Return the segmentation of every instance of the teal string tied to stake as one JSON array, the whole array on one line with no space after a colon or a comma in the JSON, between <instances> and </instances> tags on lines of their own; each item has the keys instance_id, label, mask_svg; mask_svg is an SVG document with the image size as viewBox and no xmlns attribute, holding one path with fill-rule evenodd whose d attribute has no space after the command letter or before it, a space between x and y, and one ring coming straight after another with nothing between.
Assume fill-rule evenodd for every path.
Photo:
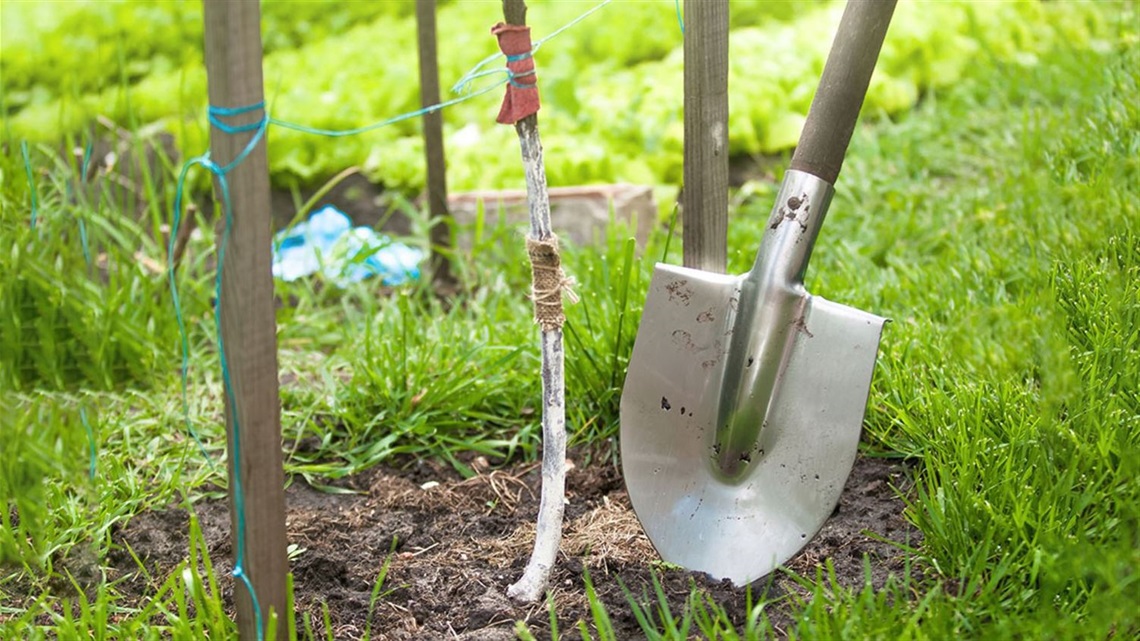
<instances>
[{"instance_id":1,"label":"teal string tied to stake","mask_svg":"<svg viewBox=\"0 0 1140 641\"><path fill-rule=\"evenodd\" d=\"M95 436L87 416L85 408L79 407L79 417L87 435L89 448L89 479L94 481L96 475L97 455L97 450Z\"/></svg>"},{"instance_id":2,"label":"teal string tied to stake","mask_svg":"<svg viewBox=\"0 0 1140 641\"><path fill-rule=\"evenodd\" d=\"M83 217L79 217L77 223L82 249L87 267L90 269L92 265L92 258L90 250L86 222ZM85 149L80 171L80 183L86 182L93 153L93 141L88 141Z\"/></svg>"},{"instance_id":3,"label":"teal string tied to stake","mask_svg":"<svg viewBox=\"0 0 1140 641\"><path fill-rule=\"evenodd\" d=\"M30 228L35 229L37 223L38 205L36 186L30 160L27 142L22 140L21 145L21 152L24 164L30 197Z\"/></svg>"},{"instance_id":4,"label":"teal string tied to stake","mask_svg":"<svg viewBox=\"0 0 1140 641\"><path fill-rule=\"evenodd\" d=\"M460 79L451 89L458 97L399 115L365 126L344 130L321 129L275 119L270 116L263 102L239 107L208 106L208 122L226 135L253 133L248 142L232 161L222 166L215 162L208 151L187 161L182 168L177 181L168 247L168 273L173 305L180 336L181 352L182 407L186 428L206 459L213 464L190 418L188 395L189 365L189 339L175 273L175 245L181 223L187 176L194 167L201 167L215 176L224 219L222 235L218 244L217 267L214 286L215 305L214 318L217 327L216 342L222 373L224 392L228 401L232 430L231 460L241 461L241 433L234 391L222 328L222 310L225 303L222 292L223 272L234 216L227 174L245 160L264 137L270 124L304 133L334 138L356 135L428 114L491 92L517 79L508 68L482 69L504 55L500 53L485 58ZM260 602L244 566L247 551L244 489L240 463L233 466L234 507L237 523L235 560L232 575L244 585L250 595L254 613L257 639L264 640L265 628ZM604 0L537 42L526 56L531 56L541 45L577 24L614 0ZM262 117L255 122L243 125L230 125L226 119L251 113L262 110ZM498 75L501 79L492 85L475 90L470 88L477 79ZM32 188L32 224L35 224L36 201L30 166L27 162L29 183Z\"/></svg>"},{"instance_id":5,"label":"teal string tied to stake","mask_svg":"<svg viewBox=\"0 0 1140 641\"><path fill-rule=\"evenodd\" d=\"M265 134L270 124L308 134L330 137L343 137L360 134L441 110L491 92L515 79L508 68L484 69L488 64L504 57L502 53L496 53L479 62L452 87L452 92L460 95L453 99L402 114L365 126L344 130L333 130L317 128L272 118L266 110L262 118L253 123L235 126L227 123L225 119L265 109L264 102L242 107L208 107L207 115L210 124L227 134L256 132L250 142L232 162L223 167L216 165L207 152L186 162L182 168L177 183L168 248L168 272L174 310L180 334L182 358L181 367L183 416L187 430L206 459L210 458L190 419L188 395L189 342L176 280L174 263L175 243L182 220L183 201L188 173L195 166L203 167L218 178L227 225L224 235L228 233L230 207L228 185L224 175L245 159ZM614 1L604 0L535 43L529 55L533 55L544 44ZM35 225L36 200L30 164L25 162L29 184L32 189L32 225ZM473 91L472 86L475 81L489 76L501 76L500 81ZM23 149L26 161L27 151L25 142ZM220 291L215 298L220 302Z\"/></svg>"},{"instance_id":6,"label":"teal string tied to stake","mask_svg":"<svg viewBox=\"0 0 1140 641\"><path fill-rule=\"evenodd\" d=\"M217 330L217 347L222 371L224 392L228 401L232 428L232 460L241 461L241 432L232 380L226 352L221 318L224 301L222 287L225 258L233 223L233 210L227 174L247 158L265 134L268 123L267 115L249 125L231 126L221 119L236 116L264 108L259 104L236 108L210 107L209 121L227 134L255 132L245 147L231 162L223 166L217 164L210 157L209 152L188 161L180 173L176 189L174 219L171 227L168 263L174 306L181 337L183 353L182 369L183 405L187 426L192 430L187 401L189 352L187 334L177 290L173 261L175 241L180 220L186 179L191 168L201 166L215 176L220 194L224 223L222 235L219 245L215 281L215 306L214 313ZM235 561L232 575L244 585L250 596L253 607L257 639L264 640L264 621L258 597L245 569L246 548L245 498L241 465L232 465L234 506L237 522ZM195 432L191 432L200 447L204 449Z\"/></svg>"}]
</instances>

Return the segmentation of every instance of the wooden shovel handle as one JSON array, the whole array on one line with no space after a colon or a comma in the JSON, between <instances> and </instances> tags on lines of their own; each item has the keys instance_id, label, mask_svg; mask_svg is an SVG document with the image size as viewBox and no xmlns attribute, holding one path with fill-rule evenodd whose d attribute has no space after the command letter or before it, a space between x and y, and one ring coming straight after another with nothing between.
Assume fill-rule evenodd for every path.
<instances>
[{"instance_id":1,"label":"wooden shovel handle","mask_svg":"<svg viewBox=\"0 0 1140 641\"><path fill-rule=\"evenodd\" d=\"M896 4L898 0L848 0L805 125L791 162L791 169L809 173L833 185L839 175L847 148Z\"/></svg>"}]
</instances>

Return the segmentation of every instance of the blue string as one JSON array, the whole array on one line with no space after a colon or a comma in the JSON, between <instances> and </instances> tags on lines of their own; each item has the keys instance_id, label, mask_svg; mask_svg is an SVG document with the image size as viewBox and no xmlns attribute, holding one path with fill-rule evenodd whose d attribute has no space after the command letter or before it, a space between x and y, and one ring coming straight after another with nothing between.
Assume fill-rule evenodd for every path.
<instances>
[{"instance_id":1,"label":"blue string","mask_svg":"<svg viewBox=\"0 0 1140 641\"><path fill-rule=\"evenodd\" d=\"M217 176L222 196L225 221L222 238L219 245L218 262L215 281L215 321L217 329L217 340L225 393L229 401L232 425L234 502L238 520L237 550L232 575L244 584L250 595L254 611L258 639L264 639L263 619L258 598L251 582L244 569L244 562L246 546L245 501L241 469L241 432L237 408L237 400L233 388L231 375L225 350L222 327L223 291L222 284L226 250L228 246L233 222L233 212L226 173L248 156L264 134L267 120L263 117L254 136L235 160L218 171L215 164L205 165Z\"/></svg>"},{"instance_id":2,"label":"blue string","mask_svg":"<svg viewBox=\"0 0 1140 641\"><path fill-rule=\"evenodd\" d=\"M26 141L21 141L21 148L31 200L30 227L35 230L37 220L38 206L38 202L35 183L30 161L27 143Z\"/></svg>"},{"instance_id":3,"label":"blue string","mask_svg":"<svg viewBox=\"0 0 1140 641\"><path fill-rule=\"evenodd\" d=\"M213 470L214 464L190 418L188 395L189 341L176 280L174 259L175 245L181 223L182 203L185 181L190 169L194 166L209 161L208 153L190 160L183 167L179 176L174 203L174 209L168 247L168 273L175 316L179 331L182 352L181 365L181 394L183 417L187 431L197 445L203 457Z\"/></svg>"},{"instance_id":4,"label":"blue string","mask_svg":"<svg viewBox=\"0 0 1140 641\"><path fill-rule=\"evenodd\" d=\"M188 172L193 166L201 166L217 177L222 199L225 222L219 248L215 284L215 319L217 330L217 342L223 377L224 390L230 405L233 446L231 455L234 461L232 467L234 500L237 517L237 547L232 575L243 583L250 595L254 611L256 632L259 640L264 638L264 625L259 600L244 567L246 546L245 501L240 458L241 454L240 425L236 408L237 404L225 350L221 319L221 312L223 304L222 287L225 254L229 241L233 218L232 206L226 174L249 155L264 134L266 121L264 117L258 122L257 132L246 146L231 163L221 167L211 160L208 152L187 162L179 176L175 201L175 220L170 234L169 259L169 270L176 315L183 348L182 381L183 411L188 428L205 456L205 449L190 423L187 397L188 379L188 340L174 276L173 252L181 210L181 201ZM211 122L220 114L214 113ZM251 110L243 108L242 112Z\"/></svg>"},{"instance_id":5,"label":"blue string","mask_svg":"<svg viewBox=\"0 0 1140 641\"><path fill-rule=\"evenodd\" d=\"M684 23L680 1L681 0L675 0L675 4L676 14L681 33L684 36Z\"/></svg>"},{"instance_id":6,"label":"blue string","mask_svg":"<svg viewBox=\"0 0 1140 641\"><path fill-rule=\"evenodd\" d=\"M90 458L89 467L89 478L93 481L96 475L97 453L95 439L93 431L86 414L85 408L81 407L79 411L81 422L85 429L88 438Z\"/></svg>"},{"instance_id":7,"label":"blue string","mask_svg":"<svg viewBox=\"0 0 1140 641\"><path fill-rule=\"evenodd\" d=\"M87 230L84 217L80 216L78 220L78 226L83 254L88 268L90 268L92 263L92 259L89 247ZM86 182L90 163L93 151L93 142L89 141L86 146L83 160L81 168L81 182Z\"/></svg>"},{"instance_id":8,"label":"blue string","mask_svg":"<svg viewBox=\"0 0 1140 641\"><path fill-rule=\"evenodd\" d=\"M251 125L231 126L220 119L263 109L262 103L246 107L234 108L210 108L209 121L227 134L254 132L247 144L230 163L220 166L211 159L208 152L186 162L180 174L176 190L174 219L170 235L168 267L177 320L181 336L183 353L182 370L184 416L188 427L201 448L205 451L190 422L187 397L189 356L188 341L174 274L173 251L181 215L185 181L190 169L195 166L203 167L217 178L225 221L219 246L215 282L215 320L217 331L217 343L223 378L224 391L229 402L232 439L232 465L234 506L237 517L237 544L234 567L231 574L245 586L251 598L255 619L256 635L259 640L264 638L264 622L258 597L245 569L246 540L245 501L241 460L241 431L231 373L225 349L221 315L224 301L222 285L226 251L229 243L233 222L233 210L227 174L247 158L264 136L268 123L266 115Z\"/></svg>"},{"instance_id":9,"label":"blue string","mask_svg":"<svg viewBox=\"0 0 1140 641\"><path fill-rule=\"evenodd\" d=\"M535 75L535 70L521 73L511 73L508 82L514 87L524 89L532 89L536 87L535 83L526 84L517 82L516 78L531 75Z\"/></svg>"},{"instance_id":10,"label":"blue string","mask_svg":"<svg viewBox=\"0 0 1140 641\"><path fill-rule=\"evenodd\" d=\"M384 127L403 121L413 119L474 98L490 92L502 86L506 80L459 97L396 116L376 123L361 127L343 130L335 130L316 128L267 117L267 123L303 133L335 138L345 137L357 135Z\"/></svg>"},{"instance_id":11,"label":"blue string","mask_svg":"<svg viewBox=\"0 0 1140 641\"><path fill-rule=\"evenodd\" d=\"M30 228L35 229L37 224L38 212L38 197L28 150L27 141L21 141L21 151L31 199ZM78 223L81 245L87 266L91 267L92 261L88 240L88 236L84 218L80 217ZM87 174L92 154L93 143L89 141L86 147L81 171L84 181Z\"/></svg>"},{"instance_id":12,"label":"blue string","mask_svg":"<svg viewBox=\"0 0 1140 641\"><path fill-rule=\"evenodd\" d=\"M225 133L230 134L242 133L255 130L261 126L260 121L238 126L230 125L219 119L222 117L233 117L244 114L263 109L265 102L260 102L245 107L235 108L211 107L210 112L211 118L210 122Z\"/></svg>"},{"instance_id":13,"label":"blue string","mask_svg":"<svg viewBox=\"0 0 1140 641\"><path fill-rule=\"evenodd\" d=\"M530 52L513 56L505 56L501 53L493 54L479 62L452 87L452 91L456 93L463 91L472 81L485 76L501 74L507 77L497 87L519 76L533 74L533 71L526 74L515 74L508 69L504 68L489 70L483 70L486 66L504 57L509 61L515 61L511 58L521 59L533 55L547 42L574 26L612 2L614 0L604 0L595 6L533 44Z\"/></svg>"},{"instance_id":14,"label":"blue string","mask_svg":"<svg viewBox=\"0 0 1140 641\"><path fill-rule=\"evenodd\" d=\"M234 508L237 515L237 547L232 575L243 583L252 599L258 640L264 639L264 625L260 604L253 586L244 568L246 544L245 500L241 467L241 433L235 395L223 337L221 313L223 308L222 284L226 250L229 243L233 221L233 211L227 174L247 158L265 135L270 124L304 133L336 138L355 135L428 114L490 92L509 82L517 86L534 86L517 84L516 78L535 74L531 71L517 74L505 68L483 71L482 67L501 57L501 53L484 59L463 77L452 89L459 97L390 118L367 126L344 130L321 129L271 118L263 102L241 107L208 106L208 122L226 135L254 132L247 144L230 163L220 166L211 159L209 151L185 162L177 182L168 252L168 271L175 314L181 338L182 356L181 372L183 413L187 429L207 459L212 463L190 420L188 394L189 343L175 276L174 251L182 214L182 202L188 173L195 165L204 168L216 177L222 203L224 225L218 253L215 281L215 318L219 358L222 370L224 391L229 402L232 431L232 444ZM529 53L507 57L508 61L517 61L533 55L544 43L609 4L612 0L602 2L533 45ZM232 125L222 120L262 110L262 117L255 122L243 125ZM469 91L470 84L480 78L499 74L506 76L497 83L475 91Z\"/></svg>"}]
</instances>

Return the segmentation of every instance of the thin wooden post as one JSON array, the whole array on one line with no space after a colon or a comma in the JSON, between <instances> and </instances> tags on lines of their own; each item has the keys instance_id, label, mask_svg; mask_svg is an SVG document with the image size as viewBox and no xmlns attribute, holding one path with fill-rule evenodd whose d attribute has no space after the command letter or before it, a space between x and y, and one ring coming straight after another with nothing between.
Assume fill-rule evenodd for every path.
<instances>
[{"instance_id":1,"label":"thin wooden post","mask_svg":"<svg viewBox=\"0 0 1140 641\"><path fill-rule=\"evenodd\" d=\"M423 115L423 126L427 175L426 194L431 219L434 224L431 233L432 254L431 267L433 280L437 283L449 281L451 277L449 260L444 252L453 248L447 201L446 169L442 129L442 112L437 110ZM436 0L416 0L416 18L419 61L421 107L426 108L440 103L437 50Z\"/></svg>"},{"instance_id":2,"label":"thin wooden post","mask_svg":"<svg viewBox=\"0 0 1140 641\"><path fill-rule=\"evenodd\" d=\"M683 234L683 262L684 266L721 273L726 271L728 199L728 43L729 15L728 0L684 0L684 144L682 210Z\"/></svg>"},{"instance_id":3,"label":"thin wooden post","mask_svg":"<svg viewBox=\"0 0 1140 641\"><path fill-rule=\"evenodd\" d=\"M229 453L230 502L235 558L244 551L241 565L255 592L263 626L267 626L271 612L278 614L277 639L284 641L287 635L286 578L288 567L286 548L284 487L271 255L270 195L266 146L264 137L243 161L227 173L233 221L224 257L220 301L221 331L233 398L226 397L226 412ZM204 0L206 62L210 105L216 108L243 108L263 102L262 53L259 0ZM254 132L227 133L214 126L211 130L211 159L221 167L231 162L245 148ZM235 599L240 639L257 640L257 619L250 593L242 581L235 581ZM238 126L256 122L265 114L261 108L226 119L226 125ZM240 471L244 515L239 513L235 479ZM238 539L244 527L244 541Z\"/></svg>"}]
</instances>

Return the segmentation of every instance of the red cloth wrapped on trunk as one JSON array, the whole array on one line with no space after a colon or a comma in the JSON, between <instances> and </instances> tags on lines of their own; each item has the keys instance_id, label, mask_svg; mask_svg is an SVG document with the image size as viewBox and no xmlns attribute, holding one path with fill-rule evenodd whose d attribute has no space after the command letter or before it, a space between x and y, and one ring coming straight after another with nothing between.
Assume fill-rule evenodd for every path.
<instances>
[{"instance_id":1,"label":"red cloth wrapped on trunk","mask_svg":"<svg viewBox=\"0 0 1140 641\"><path fill-rule=\"evenodd\" d=\"M506 88L506 94L496 121L501 124L513 124L539 111L539 95L536 83L535 66L531 51L530 27L500 23L492 28L491 33L497 37L500 50L508 57L507 66L512 73L512 77Z\"/></svg>"}]
</instances>

